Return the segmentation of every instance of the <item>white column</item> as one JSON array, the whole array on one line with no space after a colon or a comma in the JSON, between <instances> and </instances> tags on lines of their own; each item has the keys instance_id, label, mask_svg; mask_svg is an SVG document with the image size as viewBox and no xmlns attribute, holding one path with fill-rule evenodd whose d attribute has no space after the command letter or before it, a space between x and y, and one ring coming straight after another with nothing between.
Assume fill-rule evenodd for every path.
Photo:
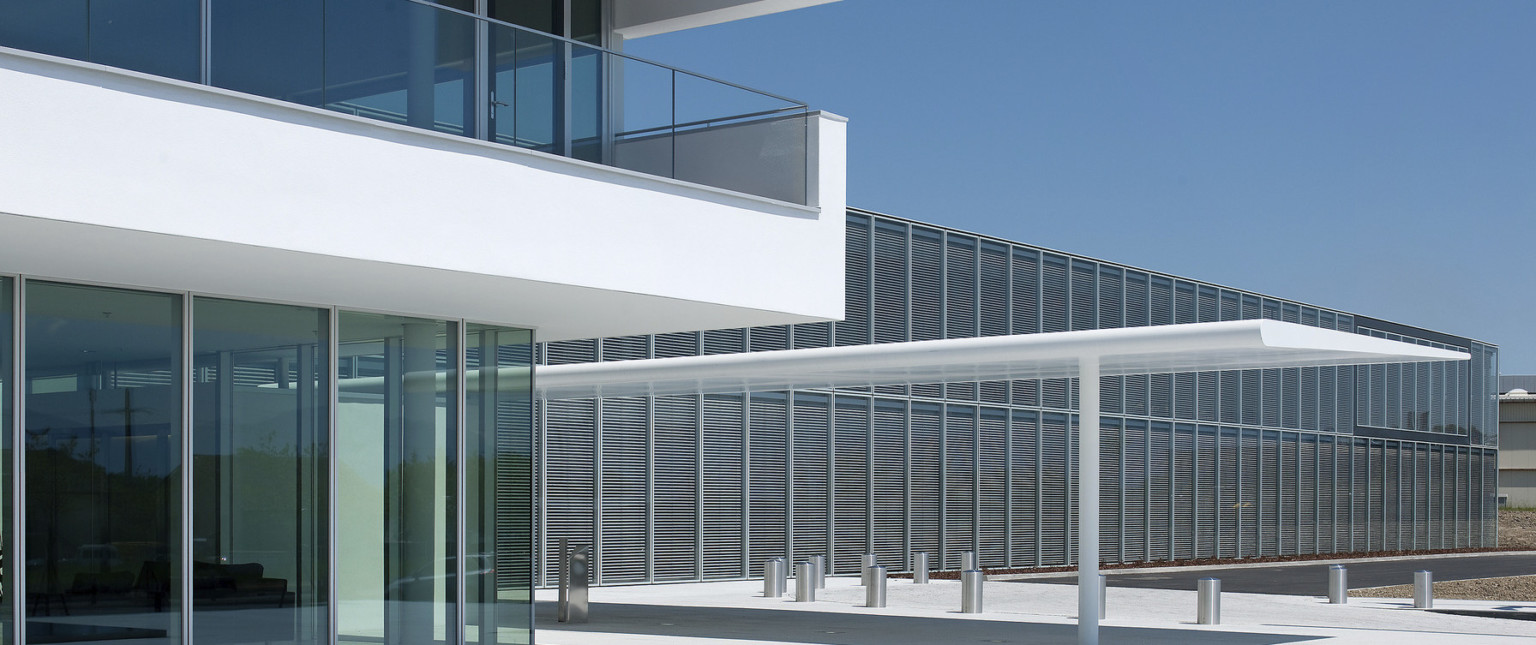
<instances>
[{"instance_id":1,"label":"white column","mask_svg":"<svg viewBox=\"0 0 1536 645\"><path fill-rule=\"evenodd\" d=\"M1079 520L1078 639L1079 645L1097 645L1099 633L1098 619L1100 611L1099 580L1099 430L1100 402L1099 359L1096 355L1080 357L1079 384L1079 437L1078 494Z\"/></svg>"}]
</instances>

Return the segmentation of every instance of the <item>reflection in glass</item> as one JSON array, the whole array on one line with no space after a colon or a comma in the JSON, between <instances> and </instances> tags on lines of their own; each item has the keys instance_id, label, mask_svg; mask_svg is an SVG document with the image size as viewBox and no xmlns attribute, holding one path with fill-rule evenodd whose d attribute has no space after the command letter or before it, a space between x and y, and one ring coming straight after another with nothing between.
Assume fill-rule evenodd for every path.
<instances>
[{"instance_id":1,"label":"reflection in glass","mask_svg":"<svg viewBox=\"0 0 1536 645\"><path fill-rule=\"evenodd\" d=\"M338 630L342 641L415 645L458 640L455 591L457 487L457 325L449 322L384 315L345 312L339 315L337 434Z\"/></svg>"},{"instance_id":2,"label":"reflection in glass","mask_svg":"<svg viewBox=\"0 0 1536 645\"><path fill-rule=\"evenodd\" d=\"M200 0L0 0L0 45L104 64L166 77L190 81L198 80L200 67L199 36Z\"/></svg>"},{"instance_id":3,"label":"reflection in glass","mask_svg":"<svg viewBox=\"0 0 1536 645\"><path fill-rule=\"evenodd\" d=\"M329 370L327 311L310 308L199 298L193 302L193 577L194 641L200 643L318 643L327 641L327 489Z\"/></svg>"},{"instance_id":4,"label":"reflection in glass","mask_svg":"<svg viewBox=\"0 0 1536 645\"><path fill-rule=\"evenodd\" d=\"M179 642L180 519L181 369L181 296L37 282L27 283L25 405L27 641L32 642L103 642L133 638L136 643L171 645Z\"/></svg>"},{"instance_id":5,"label":"reflection in glass","mask_svg":"<svg viewBox=\"0 0 1536 645\"><path fill-rule=\"evenodd\" d=\"M532 491L532 431L531 382L532 332L472 324L466 326L466 400L465 519L466 643L493 645L529 643L531 635Z\"/></svg>"},{"instance_id":6,"label":"reflection in glass","mask_svg":"<svg viewBox=\"0 0 1536 645\"><path fill-rule=\"evenodd\" d=\"M326 0L325 5L324 72L325 84L324 107L342 112L465 136L474 136L474 76L475 18L410 2L381 2L377 0Z\"/></svg>"},{"instance_id":7,"label":"reflection in glass","mask_svg":"<svg viewBox=\"0 0 1536 645\"><path fill-rule=\"evenodd\" d=\"M210 80L216 86L315 107L322 102L323 68L323 0L212 0L210 11Z\"/></svg>"},{"instance_id":8,"label":"reflection in glass","mask_svg":"<svg viewBox=\"0 0 1536 645\"><path fill-rule=\"evenodd\" d=\"M559 78L563 68L563 45L552 38L492 23L488 29L492 57L491 94L493 102L492 117L494 140L500 143L554 153L560 153L559 117L563 111L556 99L561 96Z\"/></svg>"},{"instance_id":9,"label":"reflection in glass","mask_svg":"<svg viewBox=\"0 0 1536 645\"><path fill-rule=\"evenodd\" d=\"M9 278L0 277L0 514L0 539L0 549L11 550L3 547L13 535L12 512L14 501L12 497L11 482L13 457L12 448L13 381L11 377L14 366L14 335L13 284ZM14 558L3 558L4 552L0 551L0 610L0 643L11 643L13 616L10 608L15 596L9 592L9 581L14 580Z\"/></svg>"}]
</instances>

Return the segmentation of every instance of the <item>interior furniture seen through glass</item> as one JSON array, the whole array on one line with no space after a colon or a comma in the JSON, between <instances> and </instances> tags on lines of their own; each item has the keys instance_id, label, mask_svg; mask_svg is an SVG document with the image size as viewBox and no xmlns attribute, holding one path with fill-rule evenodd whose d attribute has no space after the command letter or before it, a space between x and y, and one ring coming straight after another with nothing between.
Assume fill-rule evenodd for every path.
<instances>
[{"instance_id":1,"label":"interior furniture seen through glass","mask_svg":"<svg viewBox=\"0 0 1536 645\"><path fill-rule=\"evenodd\" d=\"M182 296L32 281L26 284L25 425L26 503L25 570L28 642L90 643L127 640L148 645L170 645L181 642L180 598L182 398L181 394Z\"/></svg>"},{"instance_id":2,"label":"interior furniture seen through glass","mask_svg":"<svg viewBox=\"0 0 1536 645\"><path fill-rule=\"evenodd\" d=\"M194 640L201 645L248 643L323 643L328 641L328 536L329 310L206 298L194 300L192 401L193 405L192 590Z\"/></svg>"}]
</instances>

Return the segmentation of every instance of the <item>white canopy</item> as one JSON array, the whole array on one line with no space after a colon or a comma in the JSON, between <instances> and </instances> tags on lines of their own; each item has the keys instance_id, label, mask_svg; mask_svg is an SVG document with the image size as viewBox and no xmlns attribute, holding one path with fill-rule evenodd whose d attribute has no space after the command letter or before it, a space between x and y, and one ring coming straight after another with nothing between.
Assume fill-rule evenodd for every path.
<instances>
[{"instance_id":1,"label":"white canopy","mask_svg":"<svg viewBox=\"0 0 1536 645\"><path fill-rule=\"evenodd\" d=\"M971 338L703 356L545 366L537 368L536 387L543 397L559 399L616 396L720 393L924 383L1076 377L1083 357L1097 357L1100 375L1110 375L1424 361L1465 360L1468 354L1272 320L1235 321Z\"/></svg>"},{"instance_id":2,"label":"white canopy","mask_svg":"<svg viewBox=\"0 0 1536 645\"><path fill-rule=\"evenodd\" d=\"M991 380L1079 377L1078 509L1099 509L1099 376L1110 375L1455 360L1471 358L1465 353L1270 320L1236 321L926 341L766 352L548 366L536 369L536 389L546 398L696 394ZM1096 511L1078 514L1079 592L1079 644L1098 644L1099 589L1099 520Z\"/></svg>"}]
</instances>

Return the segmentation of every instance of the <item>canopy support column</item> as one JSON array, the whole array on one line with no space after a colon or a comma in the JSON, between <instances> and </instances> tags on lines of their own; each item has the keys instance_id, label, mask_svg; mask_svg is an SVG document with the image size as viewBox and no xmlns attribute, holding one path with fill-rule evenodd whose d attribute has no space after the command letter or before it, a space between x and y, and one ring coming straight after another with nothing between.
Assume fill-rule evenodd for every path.
<instances>
[{"instance_id":1,"label":"canopy support column","mask_svg":"<svg viewBox=\"0 0 1536 645\"><path fill-rule=\"evenodd\" d=\"M1100 595L1099 590L1099 524L1100 470L1099 463L1100 405L1099 356L1082 356L1080 360L1079 383L1079 447L1078 480L1079 541L1078 548L1079 575L1078 580L1078 644L1083 645L1097 645L1099 640Z\"/></svg>"}]
</instances>

